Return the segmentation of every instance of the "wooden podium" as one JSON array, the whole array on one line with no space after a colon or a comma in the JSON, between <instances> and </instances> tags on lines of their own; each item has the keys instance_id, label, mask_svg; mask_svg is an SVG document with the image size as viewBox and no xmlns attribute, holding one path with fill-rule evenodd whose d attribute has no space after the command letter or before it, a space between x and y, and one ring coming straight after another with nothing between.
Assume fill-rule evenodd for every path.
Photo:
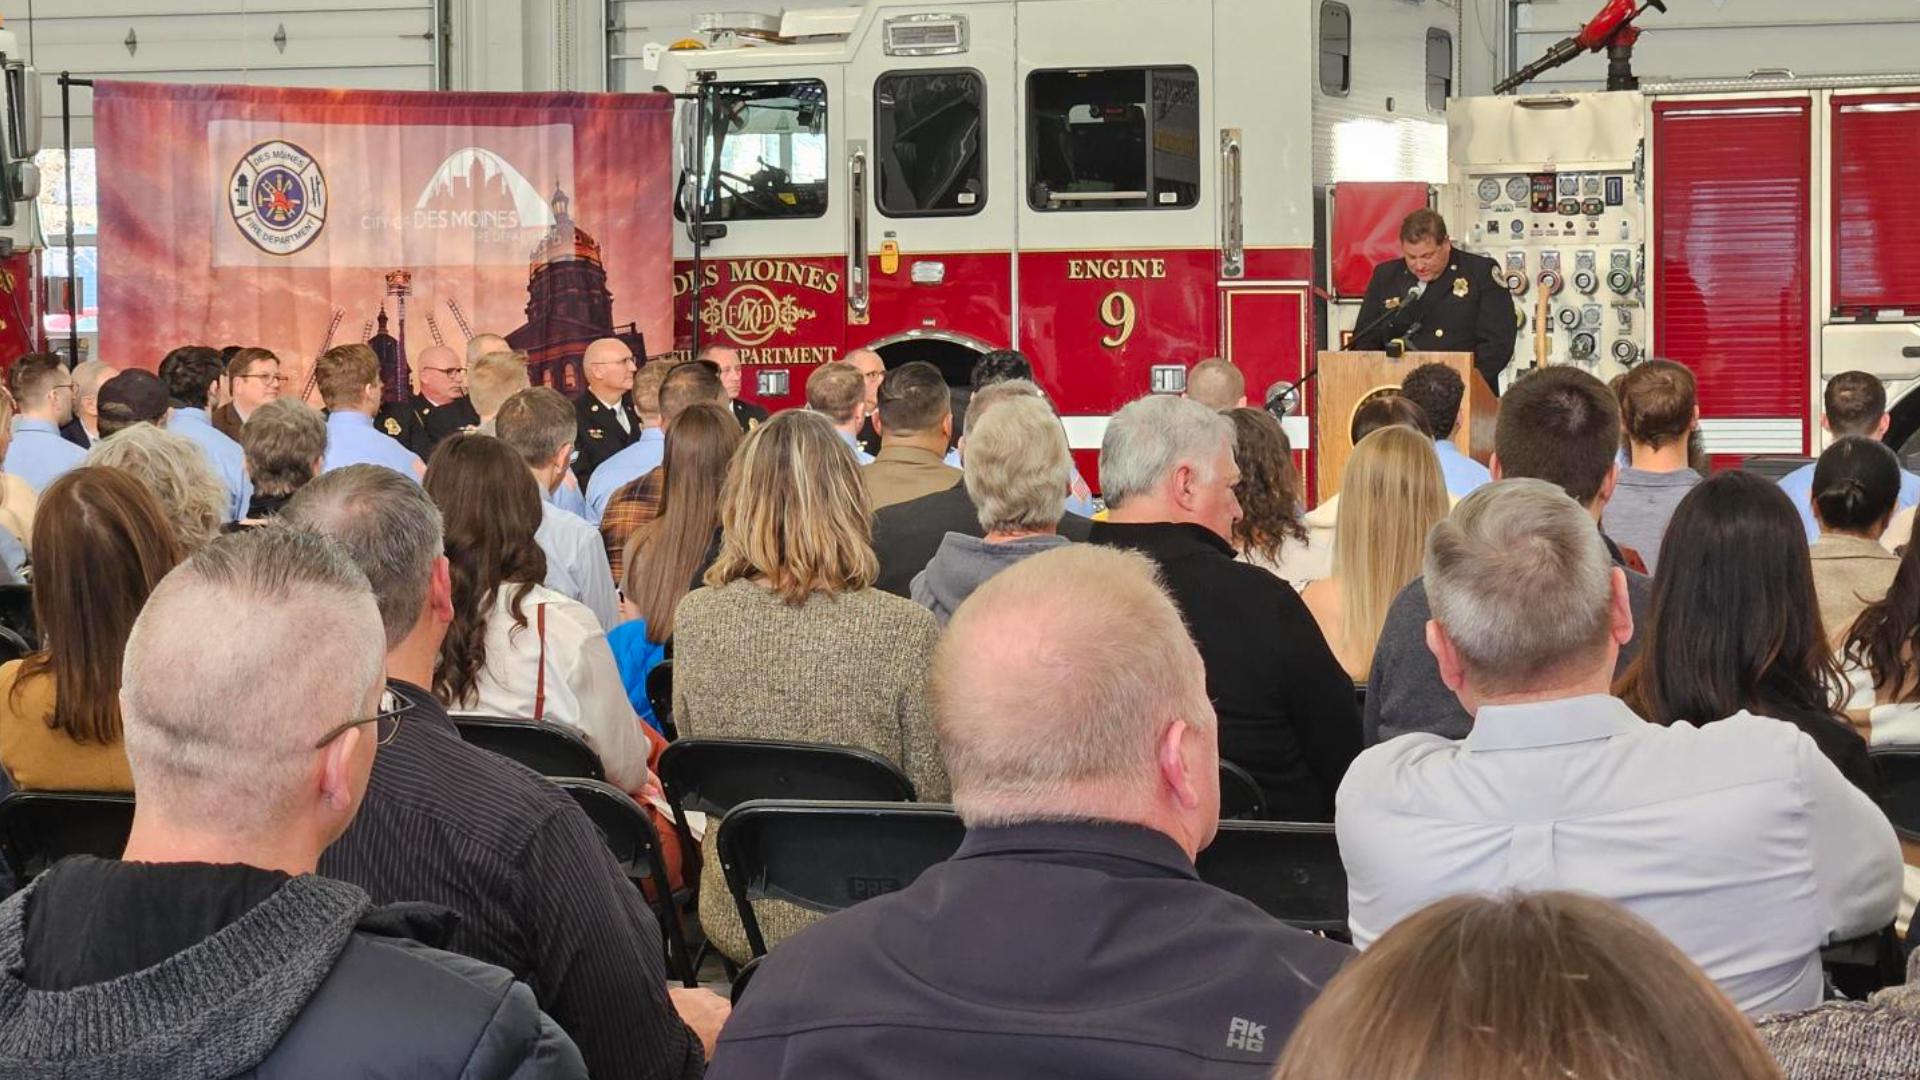
<instances>
[{"instance_id":1,"label":"wooden podium","mask_svg":"<svg viewBox=\"0 0 1920 1080\"><path fill-rule=\"evenodd\" d=\"M1318 359L1318 390L1314 444L1317 451L1317 499L1322 502L1338 492L1344 467L1352 450L1351 425L1355 412L1365 401L1383 394L1397 392L1406 373L1426 363L1442 363L1457 370L1467 386L1452 442L1484 465L1492 453L1498 400L1474 366L1474 355L1467 352L1408 352L1396 359L1378 351L1352 352L1320 352Z\"/></svg>"}]
</instances>

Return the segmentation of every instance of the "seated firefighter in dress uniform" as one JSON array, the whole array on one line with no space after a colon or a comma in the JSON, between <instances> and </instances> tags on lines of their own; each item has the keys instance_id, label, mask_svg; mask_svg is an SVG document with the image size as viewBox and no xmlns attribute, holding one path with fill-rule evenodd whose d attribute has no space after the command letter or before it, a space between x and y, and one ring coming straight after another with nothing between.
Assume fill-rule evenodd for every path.
<instances>
[{"instance_id":1,"label":"seated firefighter in dress uniform","mask_svg":"<svg viewBox=\"0 0 1920 1080\"><path fill-rule=\"evenodd\" d=\"M1347 347L1353 350L1380 350L1399 340L1408 351L1473 352L1476 368L1496 394L1500 391L1499 376L1511 360L1518 324L1512 298L1499 265L1491 258L1455 249L1450 241L1445 220L1436 211L1422 208L1405 217L1399 232L1403 258L1383 263L1375 268L1356 322L1358 329Z\"/></svg>"}]
</instances>

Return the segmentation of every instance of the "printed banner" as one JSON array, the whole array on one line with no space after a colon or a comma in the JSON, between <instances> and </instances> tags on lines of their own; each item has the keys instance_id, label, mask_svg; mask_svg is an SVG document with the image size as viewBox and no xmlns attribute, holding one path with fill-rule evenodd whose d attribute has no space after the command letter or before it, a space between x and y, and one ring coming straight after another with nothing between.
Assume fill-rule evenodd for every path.
<instances>
[{"instance_id":1,"label":"printed banner","mask_svg":"<svg viewBox=\"0 0 1920 1080\"><path fill-rule=\"evenodd\" d=\"M582 387L577 360L591 340L619 335L641 356L672 349L671 98L656 94L608 95L384 92L100 82L95 91L101 242L100 357L118 366L150 368L180 344L257 345L276 352L292 393L304 388L314 357L332 345L366 340L382 357L389 399L405 396L411 354L438 342L460 349L474 333L498 333L529 354L534 380L573 394Z\"/></svg>"}]
</instances>

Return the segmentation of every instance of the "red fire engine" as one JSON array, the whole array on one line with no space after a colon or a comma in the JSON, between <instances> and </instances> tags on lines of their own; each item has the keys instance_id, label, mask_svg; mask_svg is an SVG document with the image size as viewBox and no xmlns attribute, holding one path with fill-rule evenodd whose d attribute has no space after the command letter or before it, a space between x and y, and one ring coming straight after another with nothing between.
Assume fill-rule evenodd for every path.
<instances>
[{"instance_id":1,"label":"red fire engine","mask_svg":"<svg viewBox=\"0 0 1920 1080\"><path fill-rule=\"evenodd\" d=\"M957 386L983 351L1014 346L1026 353L1063 416L1074 449L1097 449L1108 415L1141 393L1181 389L1187 366L1209 355L1227 356L1245 372L1252 394L1303 374L1326 331L1313 284L1323 272L1324 192L1335 181L1410 181L1418 204L1445 174L1445 102L1451 92L1456 8L1436 0L1195 0L957 0L939 5L873 0L861 8L790 12L779 21L734 15L710 25L715 47L666 51L658 60L659 83L685 96L677 152L683 171L675 286L681 349L700 341L738 345L753 376L746 393L773 407L800 404L809 370L857 346L873 347L892 365L920 358L939 364ZM1299 447L1307 436L1303 419L1289 425Z\"/></svg>"}]
</instances>

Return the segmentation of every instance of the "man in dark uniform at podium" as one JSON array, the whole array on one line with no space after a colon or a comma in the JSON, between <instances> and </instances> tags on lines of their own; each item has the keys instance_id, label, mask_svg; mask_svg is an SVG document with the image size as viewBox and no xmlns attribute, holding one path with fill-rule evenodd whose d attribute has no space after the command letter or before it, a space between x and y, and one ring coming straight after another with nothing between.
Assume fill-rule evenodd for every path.
<instances>
[{"instance_id":1,"label":"man in dark uniform at podium","mask_svg":"<svg viewBox=\"0 0 1920 1080\"><path fill-rule=\"evenodd\" d=\"M1499 266L1493 259L1452 248L1445 221L1436 211L1422 208L1408 215L1399 229L1403 258L1380 264L1373 273L1356 322L1357 331L1346 348L1357 351L1382 350L1391 341L1404 341L1408 351L1473 352L1476 368L1496 395L1499 391L1499 376L1511 360L1518 326L1513 301Z\"/></svg>"},{"instance_id":2,"label":"man in dark uniform at podium","mask_svg":"<svg viewBox=\"0 0 1920 1080\"><path fill-rule=\"evenodd\" d=\"M636 440L644 429L644 423L631 398L637 367L632 350L618 338L603 338L590 343L582 358L581 365L587 388L575 401L578 424L574 471L583 491L594 470L599 464Z\"/></svg>"}]
</instances>

